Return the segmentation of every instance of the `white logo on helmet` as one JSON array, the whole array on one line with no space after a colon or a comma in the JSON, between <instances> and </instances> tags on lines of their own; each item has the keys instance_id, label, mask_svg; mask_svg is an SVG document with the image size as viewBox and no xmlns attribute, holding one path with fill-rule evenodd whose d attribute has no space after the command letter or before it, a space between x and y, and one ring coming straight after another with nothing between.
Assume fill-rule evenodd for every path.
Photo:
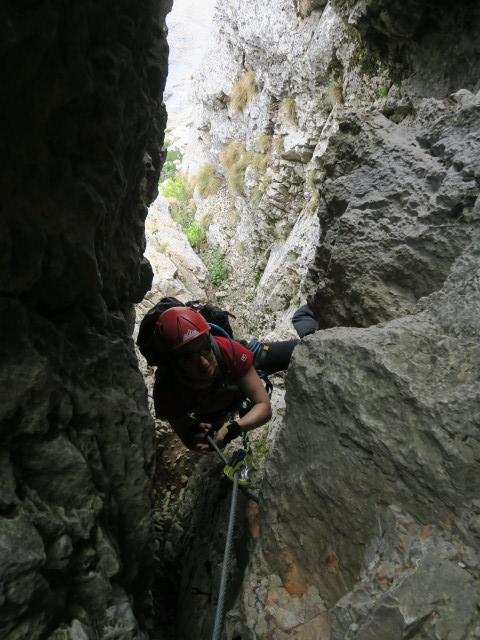
<instances>
[{"instance_id":1,"label":"white logo on helmet","mask_svg":"<svg viewBox=\"0 0 480 640\"><path fill-rule=\"evenodd\" d=\"M183 342L184 342L188 340L194 336L198 335L199 333L197 330L193 329L189 329L183 336Z\"/></svg>"}]
</instances>

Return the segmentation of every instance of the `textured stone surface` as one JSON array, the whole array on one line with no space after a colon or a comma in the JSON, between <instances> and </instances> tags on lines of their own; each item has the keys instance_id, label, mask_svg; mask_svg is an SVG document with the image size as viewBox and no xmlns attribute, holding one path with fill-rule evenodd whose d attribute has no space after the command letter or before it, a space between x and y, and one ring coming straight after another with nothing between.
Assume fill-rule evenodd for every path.
<instances>
[{"instance_id":1,"label":"textured stone surface","mask_svg":"<svg viewBox=\"0 0 480 640\"><path fill-rule=\"evenodd\" d=\"M454 264L442 291L422 300L412 316L367 329L338 328L319 332L305 340L294 352L294 363L287 376L287 412L283 428L279 431L263 488L259 547L267 570L275 568L285 585L294 566L300 585L315 585L333 613L332 638L405 638L413 629L427 637L461 637L480 624L478 609L478 499L479 483L476 471L480 454L478 365L480 353L479 294L479 236Z\"/></svg>"},{"instance_id":2,"label":"textured stone surface","mask_svg":"<svg viewBox=\"0 0 480 640\"><path fill-rule=\"evenodd\" d=\"M147 247L145 255L149 260L154 273L152 288L147 297L154 303L164 296L172 295L180 298L184 301L196 299L203 299L205 286L209 280L208 272L204 264L192 248L182 231L180 225L173 221L170 215L170 207L167 199L159 194L150 207L146 224Z\"/></svg>"},{"instance_id":3,"label":"textured stone surface","mask_svg":"<svg viewBox=\"0 0 480 640\"><path fill-rule=\"evenodd\" d=\"M226 639L330 638L334 640L480 637L479 595L480 505L478 500L479 348L479 140L478 29L480 18L476 4L334 0L302 19L300 3L251 3L246 7L227 2L217 9L218 38L202 75L197 78L198 136L208 159L229 179L220 159L221 150L232 140L245 141L248 152L260 154L259 133L272 135L266 171L250 163L240 192L231 191L238 215L234 237L245 246L257 287L243 318L247 326L257 325L275 334L298 302L309 296L323 330L301 341L287 374L286 417L268 455L260 499L260 529L242 587L226 619ZM229 100L234 84L248 68L254 70L258 91L242 112L235 112ZM231 262L246 263L240 247L230 245ZM288 118L284 98L295 98L295 118ZM307 594L312 594L311 614L307 615Z\"/></svg>"},{"instance_id":4,"label":"textured stone surface","mask_svg":"<svg viewBox=\"0 0 480 640\"><path fill-rule=\"evenodd\" d=\"M468 164L474 163L477 125L467 124L478 108L466 100L442 101L462 89L478 92L477 58L479 10L473 1L456 8L449 3L387 2L376 1L312 3L313 11L305 18L295 2L254 2L245 7L229 1L216 7L215 20L218 30L214 46L194 80L197 136L209 161L227 177L220 152L232 141L243 141L251 154L264 153L268 169L247 168L242 192L231 192L239 218L228 254L234 268L247 263L257 287L254 303L243 315L246 325L260 324L263 332L282 331L297 302L318 294L318 311L324 327L347 324L364 326L408 313L418 298L440 287L448 262L436 273L434 252L448 252L452 261L468 241L468 223L459 211L470 209L475 197L474 175L463 186L463 169L453 161L447 147L461 149L454 138L469 133L471 149ZM245 70L253 70L258 91L241 112L235 111L230 102L233 87ZM329 294L327 272L332 241L345 233L345 243L355 236L359 256L341 257L339 267L333 255L329 276L336 280ZM454 235L453 246L440 247L427 216L434 216L437 205ZM350 267L366 274L365 290L345 291L353 274L345 273ZM392 226L392 245L372 253L372 245ZM306 229L305 219L316 214L322 231L320 243L315 240L316 226ZM293 98L296 115L287 118L284 102ZM263 152L258 136L270 136L270 148ZM418 273L432 254L432 263L423 278ZM310 233L307 243L299 232L299 226ZM354 308L343 310L346 295ZM421 282L408 282L412 270ZM445 141L447 148L444 156L440 148Z\"/></svg>"},{"instance_id":5,"label":"textured stone surface","mask_svg":"<svg viewBox=\"0 0 480 640\"><path fill-rule=\"evenodd\" d=\"M58 14L48 1L11 9L5 22L6 35L3 46L2 85L7 88L8 104L4 112L2 151L8 157L11 171L2 172L2 189L5 204L2 234L2 272L0 288L12 295L23 295L32 303L51 309L61 309L83 298L103 294L108 304L117 307L142 298L149 277L147 264L141 261L144 247L143 222L146 214L145 195L141 193L141 181L145 174L144 157L147 150L158 170L159 162L158 141L153 139L157 114L162 118L156 100L166 74L166 42L151 1L147 0L132 12L125 9L113 13L104 5L79 4L70 12Z\"/></svg>"},{"instance_id":6,"label":"textured stone surface","mask_svg":"<svg viewBox=\"0 0 480 640\"><path fill-rule=\"evenodd\" d=\"M279 3L254 3L245 8L230 2L218 5L214 17L218 30L215 46L207 55L202 68L194 80L194 89L198 107L195 117L199 137L202 141L206 157L226 177L227 172L219 159L222 149L231 141L245 141L248 151L268 157L268 170L249 167L246 172L243 193L232 193L231 198L237 212L233 241L228 248L228 256L235 270L249 269L249 278L258 284L265 268L270 269L257 287L256 303L252 305L252 313L245 315L244 321L247 326L260 328L263 335L270 333L278 317L280 325L284 320L282 313L293 313L292 300L305 276L305 265L313 259L312 247L318 223L303 210L312 193L304 194L308 160L315 149L315 138L325 123L328 113L317 109L327 88L314 78L325 73L332 58L334 44L342 38L341 20L328 9L323 16L319 10L307 20L299 20L292 2L286 1ZM242 112L235 112L228 103L233 87L245 69L255 70L258 92ZM296 99L296 123L289 122L281 105L282 101L289 96ZM284 281L284 291L272 290L272 274L275 270L280 272L276 282ZM269 139L269 149L263 152L258 140L261 133ZM288 247L284 243L292 232Z\"/></svg>"},{"instance_id":7,"label":"textured stone surface","mask_svg":"<svg viewBox=\"0 0 480 640\"><path fill-rule=\"evenodd\" d=\"M2 156L0 232L0 635L4 640L145 638L150 610L151 559L154 548L151 487L154 463L153 424L130 336L132 305L143 297L151 282L151 268L142 258L145 246L143 223L147 206L156 195L166 114L161 100L167 65L167 49L164 20L169 3L146 0L132 5L122 3L114 8L107 2L75 2L66 6L44 1L3 4L2 8L0 81L2 85L0 151Z\"/></svg>"},{"instance_id":8,"label":"textured stone surface","mask_svg":"<svg viewBox=\"0 0 480 640\"><path fill-rule=\"evenodd\" d=\"M429 100L420 104L414 126L396 125L382 115L345 111L340 114L337 131L330 138L325 153L316 157L317 166L326 176L321 193L319 209L321 236L310 276L312 299L321 327L344 325L365 326L410 313L419 298L441 288L452 263L471 241L472 230L478 226L478 213L472 208L478 195L479 157L476 150L480 141L480 95L462 91L446 101Z\"/></svg>"},{"instance_id":9,"label":"textured stone surface","mask_svg":"<svg viewBox=\"0 0 480 640\"><path fill-rule=\"evenodd\" d=\"M11 474L15 479L0 519L2 534L0 564L5 601L0 618L4 638L41 638L62 614L76 616L76 606L84 610L80 621L100 628L98 638L114 622L105 618L108 607L116 608L111 582L121 585L133 596L133 608L139 615L148 603L151 555L153 551L150 477L153 471L153 424L147 412L145 387L138 370L131 342L127 341L125 321L109 321L101 333L80 317L60 329L39 315L25 310L19 303L3 301L2 306L2 335L9 335L9 345L2 344L1 400L2 412L2 443L10 458ZM123 638L139 630L135 623L130 631L116 628ZM11 553L17 549L18 559Z\"/></svg>"},{"instance_id":10,"label":"textured stone surface","mask_svg":"<svg viewBox=\"0 0 480 640\"><path fill-rule=\"evenodd\" d=\"M468 0L458 5L453 5L448 0L436 1L408 0L404 2L386 2L382 0L332 0L332 6L347 23L355 27L366 44L371 60L377 58L387 62L395 76L403 76L401 83L406 92L415 97L433 96L440 98L455 91L460 87L479 88L477 65L479 8L475 0ZM365 56L361 62L366 68L367 62ZM450 48L445 56L445 44ZM358 63L358 59L353 58L351 62ZM444 25L449 25L447 32Z\"/></svg>"}]
</instances>

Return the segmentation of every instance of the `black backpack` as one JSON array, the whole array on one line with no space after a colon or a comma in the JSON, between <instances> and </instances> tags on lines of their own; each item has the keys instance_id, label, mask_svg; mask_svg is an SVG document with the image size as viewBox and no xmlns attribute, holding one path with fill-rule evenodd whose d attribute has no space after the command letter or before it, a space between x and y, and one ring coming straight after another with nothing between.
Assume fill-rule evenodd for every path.
<instances>
[{"instance_id":1,"label":"black backpack","mask_svg":"<svg viewBox=\"0 0 480 640\"><path fill-rule=\"evenodd\" d=\"M205 320L210 324L212 335L223 336L233 338L233 332L229 322L229 317L235 317L234 315L212 304L201 304L197 301L192 301L185 304L174 297L164 297L151 309L147 312L141 321L136 343L141 353L146 360L148 365L157 367L161 366L165 358L156 348L154 332L156 323L161 314L168 309L172 307L190 307L201 313Z\"/></svg>"}]
</instances>

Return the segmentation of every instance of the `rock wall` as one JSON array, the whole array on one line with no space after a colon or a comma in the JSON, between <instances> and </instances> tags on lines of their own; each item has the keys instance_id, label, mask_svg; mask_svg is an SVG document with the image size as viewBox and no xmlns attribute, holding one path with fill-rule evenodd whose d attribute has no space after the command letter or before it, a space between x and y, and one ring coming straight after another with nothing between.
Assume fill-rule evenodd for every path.
<instances>
[{"instance_id":1,"label":"rock wall","mask_svg":"<svg viewBox=\"0 0 480 640\"><path fill-rule=\"evenodd\" d=\"M381 113L360 113L356 110L345 109L337 116L338 129L329 137L327 150L318 159L318 166L325 176L318 212L321 222L321 237L309 275L310 300L322 327L339 326L367 326L408 314L420 298L441 288L454 261L471 242L472 233L479 223L472 209L478 194L479 165L474 148L478 143L480 127L478 95L461 89L446 100L426 99L419 103L414 120L407 126L393 122Z\"/></svg>"},{"instance_id":2,"label":"rock wall","mask_svg":"<svg viewBox=\"0 0 480 640\"><path fill-rule=\"evenodd\" d=\"M270 448L260 496L260 532L235 605L227 614L225 637L229 640L335 639L480 638L479 593L479 518L478 485L479 437L479 217L480 11L475 3L354 1L285 2L224 3L217 7L218 40L197 80L198 137L210 162L224 177L238 213L229 254L233 264L249 265L257 284L255 298L245 305L244 322L279 336L298 301L309 299L322 329L297 347L286 380L286 418ZM223 152L232 141L246 144L241 189L234 182ZM234 106L234 89L245 71L254 71L256 89L241 110Z\"/></svg>"},{"instance_id":3,"label":"rock wall","mask_svg":"<svg viewBox=\"0 0 480 640\"><path fill-rule=\"evenodd\" d=\"M259 593L257 572L248 578L253 602L243 599L247 623L256 633L282 628L280 607L292 611L307 588L315 587L330 613L330 636L301 635L309 620L300 619L288 629L292 637L351 638L405 638L415 634L424 638L479 637L480 619L477 604L479 595L479 483L476 471L480 454L478 364L480 344L479 307L479 234L453 267L442 291L421 300L411 316L367 329L338 328L318 332L299 346L287 378L287 416L272 453L263 490L258 558L263 573L279 575L290 596L280 603L267 604L278 585L267 583L264 594Z\"/></svg>"},{"instance_id":4,"label":"rock wall","mask_svg":"<svg viewBox=\"0 0 480 640\"><path fill-rule=\"evenodd\" d=\"M421 275L422 282L416 282L416 276L388 272L379 277L374 268L364 292L348 290L356 268L352 263L339 266L329 247L338 237L349 241L349 219L356 216L365 225L364 209L371 206L377 211L371 224L375 246L387 215L395 224L396 246L384 260L410 263L404 270L417 273L425 261L420 255L400 256L403 233L409 235L419 216L428 216L438 206L449 222L472 206L472 197L461 187L457 201L451 193L435 192L441 183L443 190L455 189L452 163L453 142L447 144L444 158L441 138L445 117L438 119L437 130L432 129L434 116L422 102L427 99L443 100L460 90L478 91L478 8L473 1L454 8L450 3L411 3L400 8L398 3L366 2L254 2L245 7L232 1L216 8L217 41L195 80L197 105L196 124L205 155L231 186L231 197L238 214L235 224L235 240L228 252L234 268L248 264L251 272L243 278L245 288L252 277L257 284L255 299L244 316L247 326L260 325L263 332L282 331L298 302L313 297L323 327L342 325L364 326L409 312L419 297L436 289L445 272ZM344 297L358 298L365 294L380 307L374 310L337 309ZM245 152L232 181L232 169L224 155L232 143L244 144ZM242 108L234 99L246 71L254 76L254 88ZM432 254L432 262L442 261L444 247L429 248ZM426 228L420 244L437 244ZM377 166L369 181L364 175L366 164ZM410 278L401 291L391 291L393 282L402 289L402 280ZM463 243L449 250L453 260ZM341 182L350 195L338 193ZM462 169L458 169L457 182L463 182ZM353 184L358 202L351 199ZM237 178L243 162L240 185Z\"/></svg>"},{"instance_id":5,"label":"rock wall","mask_svg":"<svg viewBox=\"0 0 480 640\"><path fill-rule=\"evenodd\" d=\"M2 158L0 232L0 427L1 449L0 482L0 636L8 640L122 638L145 638L151 613L152 556L154 549L151 488L154 461L153 424L130 335L133 327L133 303L140 301L151 284L151 270L144 256L144 222L148 205L156 196L166 115L162 102L168 55L164 19L170 2L117 3L80 1L66 4L38 1L3 4L1 45L2 125L0 140Z\"/></svg>"}]
</instances>

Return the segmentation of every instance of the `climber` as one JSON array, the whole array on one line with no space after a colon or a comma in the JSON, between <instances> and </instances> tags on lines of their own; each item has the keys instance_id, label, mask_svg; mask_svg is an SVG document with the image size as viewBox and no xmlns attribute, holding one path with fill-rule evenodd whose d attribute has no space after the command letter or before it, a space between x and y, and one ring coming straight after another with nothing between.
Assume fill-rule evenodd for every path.
<instances>
[{"instance_id":1,"label":"climber","mask_svg":"<svg viewBox=\"0 0 480 640\"><path fill-rule=\"evenodd\" d=\"M268 422L272 414L269 396L253 365L254 353L233 339L211 335L209 325L200 313L189 307L173 307L160 314L155 327L155 340L158 351L164 355L166 366L161 375L157 375L153 393L156 417L167 420L188 449L201 452L210 449L206 440L206 434L211 435L218 446L223 447L240 435ZM224 422L243 398L247 398L252 404L247 413L225 426Z\"/></svg>"}]
</instances>

